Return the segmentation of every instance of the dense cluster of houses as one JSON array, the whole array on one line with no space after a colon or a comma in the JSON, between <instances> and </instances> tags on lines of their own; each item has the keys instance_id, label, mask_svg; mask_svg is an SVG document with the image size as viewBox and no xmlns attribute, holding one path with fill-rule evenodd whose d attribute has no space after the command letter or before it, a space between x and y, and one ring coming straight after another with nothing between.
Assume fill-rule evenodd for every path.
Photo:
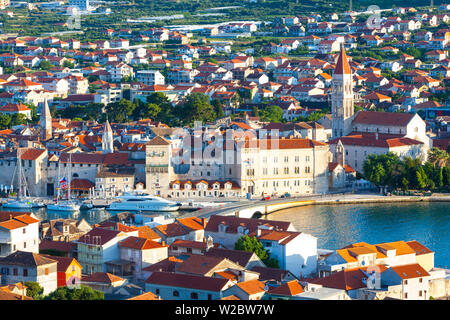
<instances>
[{"instance_id":1,"label":"dense cluster of houses","mask_svg":"<svg viewBox=\"0 0 450 320\"><path fill-rule=\"evenodd\" d=\"M416 241L400 241L370 245L364 242L351 244L338 250L317 250L317 238L296 230L290 222L254 219L214 215L207 220L203 218L178 218L150 227L146 225L133 225L133 215L120 214L103 222L91 226L84 220L59 219L41 222L31 213L18 213L0 212L0 291L7 295L23 296L24 292L23 283L33 281L43 286L45 296L60 287L72 287L81 284L103 292L106 299L169 300L275 300L282 299L305 300L379 300L388 299L411 300L426 300L448 296L448 270L434 267L434 252ZM244 235L257 238L280 268L269 267L253 252L235 250L235 242Z\"/></svg>"},{"instance_id":2,"label":"dense cluster of houses","mask_svg":"<svg viewBox=\"0 0 450 320\"><path fill-rule=\"evenodd\" d=\"M232 198L321 194L346 188L371 187L367 181L356 181L356 172L363 172L364 161L371 154L393 153L426 161L429 148L436 147L446 150L450 141L450 111L447 100L436 101L433 96L445 96L450 75L448 8L440 9L438 14L417 12L412 8L395 8L374 28L356 21L355 14L332 15L328 21L319 15L279 18L267 28L283 38L279 43L269 43L262 48L264 56L255 55L255 49L233 50L233 41L221 39L255 34L261 26L254 23L230 23L194 31L202 37L194 43L194 33L158 28L143 30L102 30L106 40L85 43L74 39L64 40L54 37L3 37L0 42L0 113L6 115L22 114L31 120L34 105L40 118L38 125L22 124L0 131L0 192L18 188L13 182L18 165L23 169L31 196L55 197L61 177L70 174L72 196L112 198L124 192L136 190L178 199ZM24 289L22 280L38 281L47 295L58 287L83 284L103 292L112 298L149 299L249 299L425 299L448 296L448 271L434 267L434 252L416 241L401 241L377 244L357 243L326 253L317 249L317 238L294 229L292 223L213 215L208 219L182 218L152 226L137 226L126 215L91 226L84 221L56 220L40 221L31 213L0 212L0 296L20 297ZM52 118L50 110L94 103L106 105L127 98L145 101L154 92L163 93L174 106L180 105L190 93L202 93L224 105L225 117L195 128L173 128L151 119L117 123ZM234 250L234 244L243 235L255 236L278 263L280 269L270 268L254 253ZM273 105L281 107L283 123L266 122L252 111ZM375 49L387 58L381 60L369 57L354 60L346 52ZM315 121L297 121L325 108L331 111ZM409 47L425 50L422 60L405 53ZM156 50L141 43L171 44L166 50ZM291 54L307 47L307 57L296 58Z\"/></svg>"}]
</instances>

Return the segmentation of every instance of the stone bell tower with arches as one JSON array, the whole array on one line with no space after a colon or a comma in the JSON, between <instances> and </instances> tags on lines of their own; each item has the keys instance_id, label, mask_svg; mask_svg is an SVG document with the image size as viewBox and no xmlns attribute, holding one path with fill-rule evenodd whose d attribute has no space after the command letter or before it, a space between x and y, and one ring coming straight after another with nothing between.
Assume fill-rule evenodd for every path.
<instances>
[{"instance_id":1,"label":"stone bell tower with arches","mask_svg":"<svg viewBox=\"0 0 450 320\"><path fill-rule=\"evenodd\" d=\"M342 46L332 78L332 94L331 98L332 124L332 137L336 138L347 135L352 131L352 123L354 116L354 104L353 81L352 73L344 47Z\"/></svg>"}]
</instances>

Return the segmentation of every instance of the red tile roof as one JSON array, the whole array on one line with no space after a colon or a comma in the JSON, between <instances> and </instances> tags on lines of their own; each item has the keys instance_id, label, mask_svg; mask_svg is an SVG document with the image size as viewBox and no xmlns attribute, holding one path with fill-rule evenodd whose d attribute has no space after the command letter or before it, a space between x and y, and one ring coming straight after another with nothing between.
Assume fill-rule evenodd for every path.
<instances>
[{"instance_id":1,"label":"red tile roof","mask_svg":"<svg viewBox=\"0 0 450 320\"><path fill-rule=\"evenodd\" d=\"M368 124L386 126L406 126L410 121L415 114L403 113L396 113L380 112L364 111L360 111L357 115L353 121L354 125L359 123L364 124Z\"/></svg>"},{"instance_id":2,"label":"red tile roof","mask_svg":"<svg viewBox=\"0 0 450 320\"><path fill-rule=\"evenodd\" d=\"M126 299L129 300L161 300L161 298L160 297L156 295L151 292L147 292L140 295L130 298Z\"/></svg>"},{"instance_id":3,"label":"red tile roof","mask_svg":"<svg viewBox=\"0 0 450 320\"><path fill-rule=\"evenodd\" d=\"M351 71L347 56L344 48L342 48L338 58L334 72L334 74L351 74Z\"/></svg>"},{"instance_id":4,"label":"red tile roof","mask_svg":"<svg viewBox=\"0 0 450 320\"><path fill-rule=\"evenodd\" d=\"M35 160L41 156L42 154L46 152L46 150L45 149L41 149L27 148L29 149L21 150L21 151L20 155L22 160Z\"/></svg>"},{"instance_id":5,"label":"red tile roof","mask_svg":"<svg viewBox=\"0 0 450 320\"><path fill-rule=\"evenodd\" d=\"M184 261L175 257L169 257L167 258L147 267L143 268L143 271L152 272L156 271L163 272L175 272L176 267L178 264L183 262Z\"/></svg>"},{"instance_id":6,"label":"red tile roof","mask_svg":"<svg viewBox=\"0 0 450 320\"><path fill-rule=\"evenodd\" d=\"M45 239L42 239L39 245L39 250L54 250L56 251L69 253L75 250L77 246L76 243L70 242L57 241L53 241Z\"/></svg>"},{"instance_id":7,"label":"red tile roof","mask_svg":"<svg viewBox=\"0 0 450 320\"><path fill-rule=\"evenodd\" d=\"M96 245L103 245L115 238L117 235L121 233L121 231L110 230L102 228L95 228L79 238L78 242L87 244Z\"/></svg>"},{"instance_id":8,"label":"red tile roof","mask_svg":"<svg viewBox=\"0 0 450 320\"><path fill-rule=\"evenodd\" d=\"M75 258L69 257L56 256L48 255L44 255L46 254L42 255L45 256L53 260L57 261L57 271L60 272L65 272L70 271L72 270L68 270L69 266L74 262L79 265Z\"/></svg>"},{"instance_id":9,"label":"red tile roof","mask_svg":"<svg viewBox=\"0 0 450 320\"><path fill-rule=\"evenodd\" d=\"M298 281L297 280L293 280L288 282L287 282L277 287L269 289L269 293L271 294L285 296L294 296L296 295L304 292L302 287Z\"/></svg>"},{"instance_id":10,"label":"red tile roof","mask_svg":"<svg viewBox=\"0 0 450 320\"><path fill-rule=\"evenodd\" d=\"M409 265L394 266L390 268L399 276L403 279L409 279L421 277L430 276L431 275L418 264L407 264Z\"/></svg>"},{"instance_id":11,"label":"red tile roof","mask_svg":"<svg viewBox=\"0 0 450 320\"><path fill-rule=\"evenodd\" d=\"M179 240L175 240L170 246L171 249L173 249L173 247L177 247L192 248L205 250L207 246L208 245L204 242L196 241L185 240L177 239Z\"/></svg>"},{"instance_id":12,"label":"red tile roof","mask_svg":"<svg viewBox=\"0 0 450 320\"><path fill-rule=\"evenodd\" d=\"M409 138L398 136L400 135L386 134L378 134L378 138L376 137L376 133L353 132L348 135L335 139L328 142L330 144L336 144L339 140L345 145L354 145L371 147L388 148L392 148L401 146L414 145L418 145L423 144L423 142Z\"/></svg>"},{"instance_id":13,"label":"red tile roof","mask_svg":"<svg viewBox=\"0 0 450 320\"><path fill-rule=\"evenodd\" d=\"M202 275L206 274L223 262L226 259L212 256L208 256L193 254L189 256L189 257L176 267L176 272L193 274Z\"/></svg>"},{"instance_id":14,"label":"red tile roof","mask_svg":"<svg viewBox=\"0 0 450 320\"><path fill-rule=\"evenodd\" d=\"M322 285L325 287L346 290L350 290L364 288L367 286L362 282L362 278L366 278L366 275L358 268L354 269L348 269L341 271L336 272L326 277L309 280L309 282Z\"/></svg>"},{"instance_id":15,"label":"red tile roof","mask_svg":"<svg viewBox=\"0 0 450 320\"><path fill-rule=\"evenodd\" d=\"M143 238L132 236L128 237L119 243L119 246L133 249L138 250L145 250L159 248L161 248L166 247L157 242Z\"/></svg>"},{"instance_id":16,"label":"red tile roof","mask_svg":"<svg viewBox=\"0 0 450 320\"><path fill-rule=\"evenodd\" d=\"M142 227L137 227L138 231L138 236L142 238L144 238L155 241L161 239L161 237L148 226L140 226Z\"/></svg>"},{"instance_id":17,"label":"red tile roof","mask_svg":"<svg viewBox=\"0 0 450 320\"><path fill-rule=\"evenodd\" d=\"M28 107L21 103L17 103L19 104L7 104L3 106L0 108L0 112L13 112L28 111L32 111Z\"/></svg>"},{"instance_id":18,"label":"red tile roof","mask_svg":"<svg viewBox=\"0 0 450 320\"><path fill-rule=\"evenodd\" d=\"M82 281L85 282L92 282L103 283L112 284L119 281L123 281L124 279L115 275L109 273L103 272L97 272L90 275L82 277Z\"/></svg>"},{"instance_id":19,"label":"red tile roof","mask_svg":"<svg viewBox=\"0 0 450 320\"><path fill-rule=\"evenodd\" d=\"M174 237L178 236L187 235L189 232L182 227L177 223L171 223L169 224L157 226L153 228L156 232L156 230L166 237Z\"/></svg>"},{"instance_id":20,"label":"red tile roof","mask_svg":"<svg viewBox=\"0 0 450 320\"><path fill-rule=\"evenodd\" d=\"M71 189L74 190L88 190L96 186L95 185L95 184L89 180L87 179L73 179L71 182Z\"/></svg>"},{"instance_id":21,"label":"red tile roof","mask_svg":"<svg viewBox=\"0 0 450 320\"><path fill-rule=\"evenodd\" d=\"M229 279L224 279L208 277L181 274L164 272L153 272L150 277L146 281L146 283L158 285L162 285L172 287L176 287L185 288L215 292L219 292L224 290L229 283Z\"/></svg>"},{"instance_id":22,"label":"red tile roof","mask_svg":"<svg viewBox=\"0 0 450 320\"><path fill-rule=\"evenodd\" d=\"M247 281L244 282L240 282L235 285L239 287L239 288L249 295L257 294L260 293L265 292L263 283L256 279Z\"/></svg>"}]
</instances>

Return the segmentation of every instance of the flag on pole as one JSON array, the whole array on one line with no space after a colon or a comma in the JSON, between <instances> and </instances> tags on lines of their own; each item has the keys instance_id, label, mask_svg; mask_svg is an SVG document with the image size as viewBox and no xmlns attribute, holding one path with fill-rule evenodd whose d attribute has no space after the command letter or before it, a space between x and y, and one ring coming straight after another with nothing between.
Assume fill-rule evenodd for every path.
<instances>
[{"instance_id":1,"label":"flag on pole","mask_svg":"<svg viewBox=\"0 0 450 320\"><path fill-rule=\"evenodd\" d=\"M61 190L62 189L67 189L68 185L67 180L64 176L59 182Z\"/></svg>"}]
</instances>

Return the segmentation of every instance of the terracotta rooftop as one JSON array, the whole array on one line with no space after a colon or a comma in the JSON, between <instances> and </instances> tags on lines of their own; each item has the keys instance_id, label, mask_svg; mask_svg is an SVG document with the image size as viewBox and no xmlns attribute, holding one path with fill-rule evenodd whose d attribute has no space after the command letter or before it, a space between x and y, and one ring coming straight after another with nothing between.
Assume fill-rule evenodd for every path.
<instances>
[{"instance_id":1,"label":"terracotta rooftop","mask_svg":"<svg viewBox=\"0 0 450 320\"><path fill-rule=\"evenodd\" d=\"M170 287L176 287L194 289L214 292L218 292L226 289L228 282L229 284L229 279L224 279L208 277L194 275L178 274L176 273L160 272L156 272L158 271L152 273L150 277L145 282L149 284L162 285Z\"/></svg>"},{"instance_id":2,"label":"terracotta rooftop","mask_svg":"<svg viewBox=\"0 0 450 320\"><path fill-rule=\"evenodd\" d=\"M7 256L0 259L0 264L5 265L13 265L29 267L35 267L48 264L57 263L57 261L50 259L43 255L36 254L36 253L20 251L16 251Z\"/></svg>"},{"instance_id":3,"label":"terracotta rooftop","mask_svg":"<svg viewBox=\"0 0 450 320\"><path fill-rule=\"evenodd\" d=\"M265 292L263 283L256 279L247 281L244 282L240 282L236 284L236 285L246 293L249 295L257 294L263 292Z\"/></svg>"},{"instance_id":4,"label":"terracotta rooftop","mask_svg":"<svg viewBox=\"0 0 450 320\"><path fill-rule=\"evenodd\" d=\"M109 273L103 272L97 272L95 273L90 274L92 275L85 276L80 279L84 282L92 282L103 283L112 284L119 281L123 281L124 279L115 275Z\"/></svg>"},{"instance_id":5,"label":"terracotta rooftop","mask_svg":"<svg viewBox=\"0 0 450 320\"><path fill-rule=\"evenodd\" d=\"M141 238L133 236L128 237L119 243L119 246L133 249L138 250L145 250L159 248L163 248L164 246L159 243L145 238Z\"/></svg>"},{"instance_id":6,"label":"terracotta rooftop","mask_svg":"<svg viewBox=\"0 0 450 320\"><path fill-rule=\"evenodd\" d=\"M297 280L294 280L287 282L279 286L274 288L270 288L268 292L271 294L285 296L294 296L296 295L304 292L302 287L300 284Z\"/></svg>"},{"instance_id":7,"label":"terracotta rooftop","mask_svg":"<svg viewBox=\"0 0 450 320\"><path fill-rule=\"evenodd\" d=\"M336 66L333 74L351 74L351 71L347 56L344 48L342 48L340 52Z\"/></svg>"}]
</instances>

